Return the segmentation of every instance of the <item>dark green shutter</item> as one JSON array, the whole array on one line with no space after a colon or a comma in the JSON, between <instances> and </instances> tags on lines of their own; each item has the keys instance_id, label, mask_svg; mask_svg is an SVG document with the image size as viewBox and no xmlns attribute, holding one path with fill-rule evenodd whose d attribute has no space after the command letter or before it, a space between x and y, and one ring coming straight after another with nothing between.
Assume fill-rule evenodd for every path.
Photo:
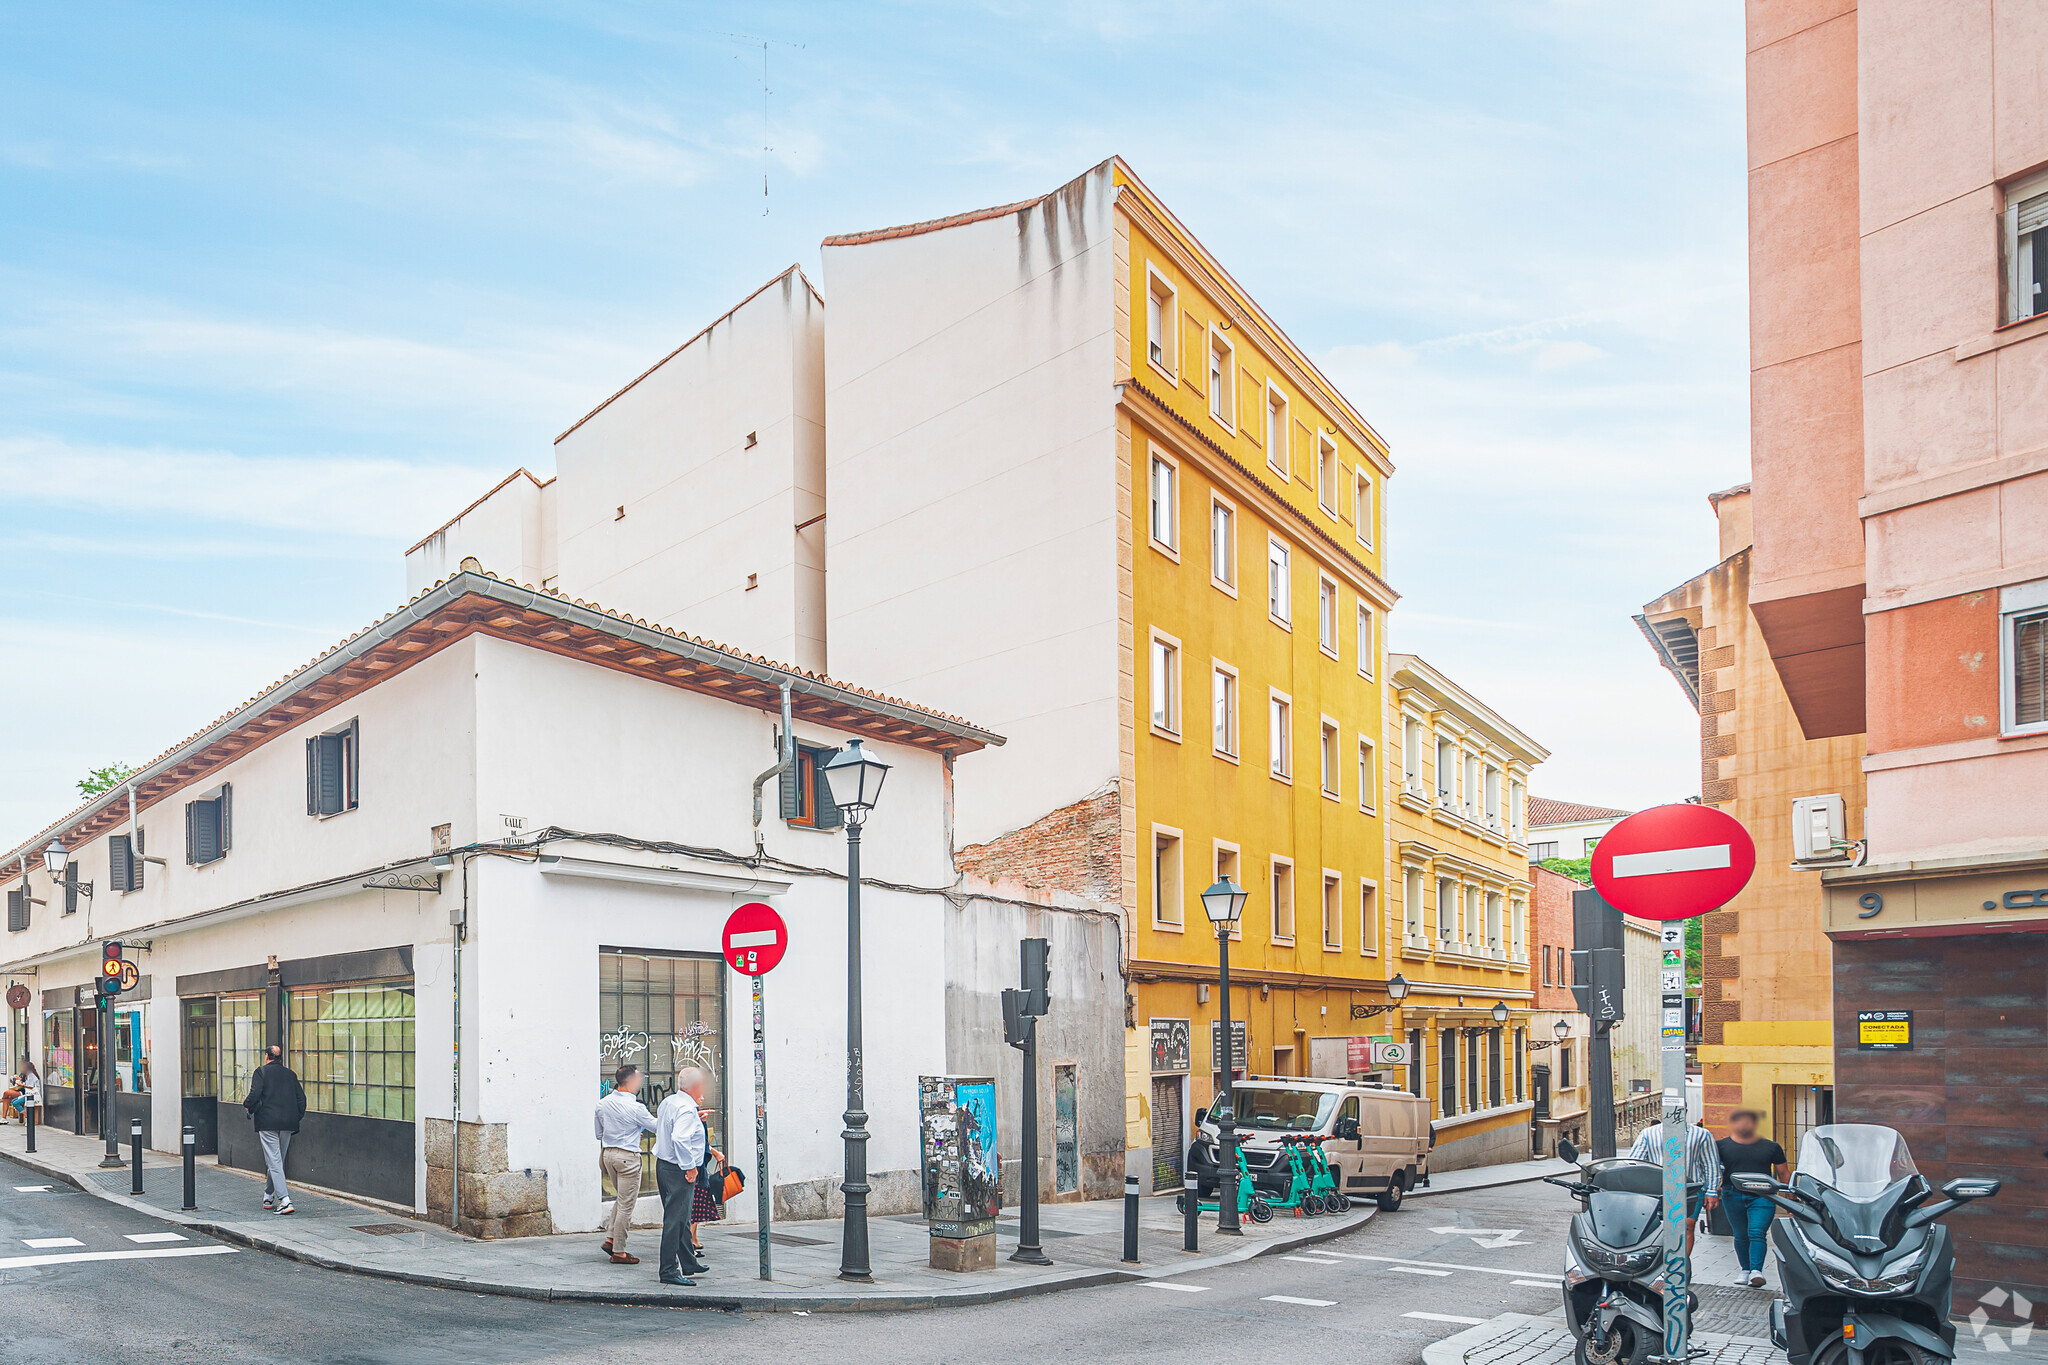
<instances>
[{"instance_id":1,"label":"dark green shutter","mask_svg":"<svg viewBox=\"0 0 2048 1365\"><path fill-rule=\"evenodd\" d=\"M778 777L781 815L784 821L793 821L803 818L804 812L803 807L801 773L802 760L799 751L791 749L792 759L783 765ZM777 736L777 756L782 754L782 740Z\"/></svg>"},{"instance_id":2,"label":"dark green shutter","mask_svg":"<svg viewBox=\"0 0 2048 1365\"><path fill-rule=\"evenodd\" d=\"M839 829L843 823L843 816L833 799L824 767L836 751L830 750L812 750L811 754L814 777L816 808L815 828L822 829Z\"/></svg>"},{"instance_id":3,"label":"dark green shutter","mask_svg":"<svg viewBox=\"0 0 2048 1365\"><path fill-rule=\"evenodd\" d=\"M317 777L317 813L323 815L339 814L344 808L344 765L346 761L344 734L320 735L316 741L318 754Z\"/></svg>"},{"instance_id":4,"label":"dark green shutter","mask_svg":"<svg viewBox=\"0 0 2048 1365\"><path fill-rule=\"evenodd\" d=\"M360 799L359 776L360 743L359 720L351 720L346 735L346 764L347 770L346 809L356 809Z\"/></svg>"},{"instance_id":5,"label":"dark green shutter","mask_svg":"<svg viewBox=\"0 0 2048 1365\"><path fill-rule=\"evenodd\" d=\"M79 865L76 861L67 863L64 892L65 892L63 914L68 915L76 913L78 897Z\"/></svg>"},{"instance_id":6,"label":"dark green shutter","mask_svg":"<svg viewBox=\"0 0 2048 1365\"><path fill-rule=\"evenodd\" d=\"M26 896L26 886L22 889L8 891L7 896L8 931L13 932L25 931L29 926L29 909Z\"/></svg>"},{"instance_id":7,"label":"dark green shutter","mask_svg":"<svg viewBox=\"0 0 2048 1365\"><path fill-rule=\"evenodd\" d=\"M135 859L132 852L130 836L124 834L112 836L109 841L109 881L114 890L126 892L135 889L134 880Z\"/></svg>"},{"instance_id":8,"label":"dark green shutter","mask_svg":"<svg viewBox=\"0 0 2048 1365\"><path fill-rule=\"evenodd\" d=\"M319 751L317 737L309 737L306 742L307 796L307 815L312 816L319 814L318 801L319 773Z\"/></svg>"},{"instance_id":9,"label":"dark green shutter","mask_svg":"<svg viewBox=\"0 0 2048 1365\"><path fill-rule=\"evenodd\" d=\"M232 848L232 784L223 784L219 798L219 850L223 854Z\"/></svg>"},{"instance_id":10,"label":"dark green shutter","mask_svg":"<svg viewBox=\"0 0 2048 1365\"><path fill-rule=\"evenodd\" d=\"M190 865L203 861L198 855L198 844L195 833L195 809L203 803L191 802L184 807L185 821L185 862Z\"/></svg>"}]
</instances>

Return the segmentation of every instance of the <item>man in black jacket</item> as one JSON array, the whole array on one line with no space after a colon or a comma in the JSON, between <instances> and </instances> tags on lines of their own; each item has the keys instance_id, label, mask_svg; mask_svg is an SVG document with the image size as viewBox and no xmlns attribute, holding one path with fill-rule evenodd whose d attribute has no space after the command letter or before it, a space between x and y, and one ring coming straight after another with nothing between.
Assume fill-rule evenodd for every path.
<instances>
[{"instance_id":1,"label":"man in black jacket","mask_svg":"<svg viewBox=\"0 0 2048 1365\"><path fill-rule=\"evenodd\" d=\"M295 1213L285 1182L285 1161L292 1135L296 1134L308 1106L298 1077L282 1060L282 1048L273 1044L268 1049L266 1063L258 1069L243 1105L251 1117L264 1153L266 1172L264 1208L282 1214Z\"/></svg>"}]
</instances>

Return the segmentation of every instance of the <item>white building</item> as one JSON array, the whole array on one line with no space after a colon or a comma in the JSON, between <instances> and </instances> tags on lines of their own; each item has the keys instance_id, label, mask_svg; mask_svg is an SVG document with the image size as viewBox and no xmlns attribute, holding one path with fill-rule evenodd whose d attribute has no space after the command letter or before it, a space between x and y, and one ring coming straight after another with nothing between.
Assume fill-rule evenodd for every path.
<instances>
[{"instance_id":1,"label":"white building","mask_svg":"<svg viewBox=\"0 0 2048 1365\"><path fill-rule=\"evenodd\" d=\"M658 1095L694 1059L716 1077L707 1105L720 1146L752 1171L750 983L729 973L719 953L722 921L738 903L767 900L790 925L789 956L766 981L772 1181L780 1211L797 1217L836 1208L844 1097L845 842L814 776L819 754L855 738L893 768L864 838L865 1065L874 1212L918 1208L915 1078L1001 1061L999 991L1025 931L1052 936L1059 1028L1114 1035L1122 1023L1114 925L958 895L949 829L953 759L1001 739L967 722L464 568L143 767L130 784L93 800L7 852L0 880L29 896L0 946L0 984L29 986L34 1002L15 1023L48 1079L49 1122L92 1130L93 1078L104 1050L88 999L105 941L120 941L143 973L111 1022L118 1118L142 1117L153 1149L174 1150L181 1122L199 1125L224 1163L254 1170L259 1159L239 1101L267 1041L282 1041L312 1103L290 1165L297 1179L447 1216L450 1113L460 1111L463 1225L492 1235L596 1228L603 1200L589 1109L620 1060L646 1066ZM55 838L93 894L71 896L42 869ZM796 785L777 772L784 707L793 718Z\"/></svg>"},{"instance_id":2,"label":"white building","mask_svg":"<svg viewBox=\"0 0 2048 1365\"><path fill-rule=\"evenodd\" d=\"M1555 858L1573 861L1590 856L1599 839L1611 828L1632 813L1626 810L1593 806L1532 795L1528 799L1528 837L1532 862Z\"/></svg>"}]
</instances>

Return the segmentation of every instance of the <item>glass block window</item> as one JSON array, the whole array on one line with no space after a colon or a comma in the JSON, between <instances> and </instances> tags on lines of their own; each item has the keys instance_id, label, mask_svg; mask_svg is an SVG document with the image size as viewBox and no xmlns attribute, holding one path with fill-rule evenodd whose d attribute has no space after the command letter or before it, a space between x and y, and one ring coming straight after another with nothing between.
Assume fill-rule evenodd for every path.
<instances>
[{"instance_id":1,"label":"glass block window","mask_svg":"<svg viewBox=\"0 0 2048 1365\"><path fill-rule=\"evenodd\" d=\"M289 995L287 1061L300 1076L310 1110L411 1122L415 1117L415 997L410 982L381 982L294 990Z\"/></svg>"}]
</instances>

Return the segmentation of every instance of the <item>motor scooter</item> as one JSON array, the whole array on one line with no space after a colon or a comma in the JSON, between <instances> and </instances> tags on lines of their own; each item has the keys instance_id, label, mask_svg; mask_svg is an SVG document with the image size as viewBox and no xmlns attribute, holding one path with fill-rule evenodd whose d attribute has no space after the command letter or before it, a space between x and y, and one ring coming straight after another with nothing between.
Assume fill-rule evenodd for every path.
<instances>
[{"instance_id":1,"label":"motor scooter","mask_svg":"<svg viewBox=\"0 0 2048 1365\"><path fill-rule=\"evenodd\" d=\"M1574 1336L1576 1365L1641 1365L1651 1354L1660 1354L1664 1337L1665 1256L1662 1241L1662 1167L1650 1162L1620 1157L1585 1162L1575 1178L1543 1177L1574 1195L1585 1207L1572 1218L1567 1238L1567 1261L1562 1283L1566 1322ZM1557 1155L1577 1166L1580 1154L1568 1140L1557 1143ZM1688 1296L1697 1311L1698 1297Z\"/></svg>"},{"instance_id":2,"label":"motor scooter","mask_svg":"<svg viewBox=\"0 0 2048 1365\"><path fill-rule=\"evenodd\" d=\"M1936 1221L1969 1201L1996 1195L2000 1180L1957 1177L1940 1188L1941 1199L1917 1170L1902 1135L1881 1125L1839 1124L1814 1127L1803 1136L1790 1185L1756 1172L1732 1175L1730 1187L1748 1196L1768 1198L1792 1217L1775 1220L1771 1232L1784 1296L1771 1304L1771 1337L1795 1365L1936 1365L1954 1360L1956 1331L1950 1320L1955 1255L1951 1233Z\"/></svg>"}]
</instances>

